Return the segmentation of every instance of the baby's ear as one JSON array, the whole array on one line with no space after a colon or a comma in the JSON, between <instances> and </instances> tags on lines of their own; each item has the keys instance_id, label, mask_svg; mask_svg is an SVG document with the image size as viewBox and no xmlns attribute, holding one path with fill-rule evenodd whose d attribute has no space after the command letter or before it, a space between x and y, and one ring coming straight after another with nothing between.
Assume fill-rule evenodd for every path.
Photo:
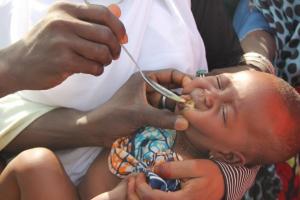
<instances>
[{"instance_id":1,"label":"baby's ear","mask_svg":"<svg viewBox=\"0 0 300 200\"><path fill-rule=\"evenodd\" d=\"M244 155L239 152L225 152L215 151L211 151L210 154L210 158L212 158L216 160L222 161L233 165L245 165L246 160L245 159Z\"/></svg>"}]
</instances>

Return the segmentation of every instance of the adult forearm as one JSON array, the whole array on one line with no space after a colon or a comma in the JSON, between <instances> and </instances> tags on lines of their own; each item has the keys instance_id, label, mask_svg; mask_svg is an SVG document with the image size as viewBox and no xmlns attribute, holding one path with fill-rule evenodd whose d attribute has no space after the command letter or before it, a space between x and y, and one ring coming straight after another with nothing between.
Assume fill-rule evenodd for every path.
<instances>
[{"instance_id":1,"label":"adult forearm","mask_svg":"<svg viewBox=\"0 0 300 200\"><path fill-rule=\"evenodd\" d=\"M11 59L9 53L9 48L5 48L0 50L0 97L2 97L15 92L19 90L17 82L17 79L14 78L12 74L9 73L9 68L13 66L10 66L9 63L9 59Z\"/></svg>"},{"instance_id":2,"label":"adult forearm","mask_svg":"<svg viewBox=\"0 0 300 200\"><path fill-rule=\"evenodd\" d=\"M267 58L272 62L275 56L276 52L276 46L275 39L271 34L266 31L261 30L257 30L250 33L241 41L241 45L245 53L250 52L255 52L260 54Z\"/></svg>"},{"instance_id":3,"label":"adult forearm","mask_svg":"<svg viewBox=\"0 0 300 200\"><path fill-rule=\"evenodd\" d=\"M93 132L89 131L86 125L82 125L77 122L83 115L84 117L84 112L77 111L72 109L60 108L61 109L56 109L45 114L36 120L20 133L4 150L8 152L18 152L29 148L38 147L47 147L54 150L59 149L63 149L86 146L94 146L101 145L102 143L100 134L95 137Z\"/></svg>"},{"instance_id":4,"label":"adult forearm","mask_svg":"<svg viewBox=\"0 0 300 200\"><path fill-rule=\"evenodd\" d=\"M148 100L154 104L152 105L157 105L155 94L151 89L147 88L145 83L137 72L121 87L109 101L90 111L86 112L82 112L72 109L62 108L54 110L50 107L46 109L47 113L43 115L33 116L35 121L28 126L6 147L5 151L15 152L34 147L47 147L51 149L63 149L87 146L101 146L110 147L112 143L118 138L130 135L135 133L137 129L146 124L157 127L180 130L186 129L188 124L184 118L166 110L160 110L149 105ZM178 71L170 69L149 73L149 75L159 82L169 83L180 86L190 78L184 74ZM17 109L29 114L43 110L44 105L28 102L21 98L16 98L17 104L23 101L22 106ZM22 117L19 122L21 128L26 118ZM8 128L9 124L3 128ZM150 97L153 93L153 98Z\"/></svg>"}]
</instances>

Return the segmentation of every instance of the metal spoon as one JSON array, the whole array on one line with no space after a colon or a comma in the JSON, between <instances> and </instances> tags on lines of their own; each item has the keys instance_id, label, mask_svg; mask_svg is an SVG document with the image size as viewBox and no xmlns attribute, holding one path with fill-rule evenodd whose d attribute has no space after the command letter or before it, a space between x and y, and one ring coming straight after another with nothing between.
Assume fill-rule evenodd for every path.
<instances>
[{"instance_id":1,"label":"metal spoon","mask_svg":"<svg viewBox=\"0 0 300 200\"><path fill-rule=\"evenodd\" d=\"M131 54L124 45L120 44L122 48L134 64L137 69L146 83L149 85L156 91L162 95L177 102L185 103L186 101L185 99L175 94L175 93L152 80L144 74L141 68ZM88 0L84 0L84 1L87 5L91 5L91 4Z\"/></svg>"},{"instance_id":2,"label":"metal spoon","mask_svg":"<svg viewBox=\"0 0 300 200\"><path fill-rule=\"evenodd\" d=\"M187 101L181 97L177 95L173 92L162 86L156 82L146 76L141 69L141 68L130 53L123 44L122 46L121 44L122 48L129 57L134 64L137 69L146 83L150 85L153 89L162 95L177 102L181 102L184 103Z\"/></svg>"}]
</instances>

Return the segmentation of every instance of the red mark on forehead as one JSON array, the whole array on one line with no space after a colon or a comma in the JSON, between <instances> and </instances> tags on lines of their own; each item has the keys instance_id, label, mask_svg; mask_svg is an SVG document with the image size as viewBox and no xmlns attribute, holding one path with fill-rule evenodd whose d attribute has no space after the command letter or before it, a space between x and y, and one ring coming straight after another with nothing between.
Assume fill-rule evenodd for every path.
<instances>
[{"instance_id":1,"label":"red mark on forehead","mask_svg":"<svg viewBox=\"0 0 300 200\"><path fill-rule=\"evenodd\" d=\"M272 127L272 133L274 133L280 136L283 136L289 132L289 130L294 128L296 126L295 125L288 110L282 100L278 97L276 98L272 98L272 101L270 101L270 107L269 109Z\"/></svg>"}]
</instances>

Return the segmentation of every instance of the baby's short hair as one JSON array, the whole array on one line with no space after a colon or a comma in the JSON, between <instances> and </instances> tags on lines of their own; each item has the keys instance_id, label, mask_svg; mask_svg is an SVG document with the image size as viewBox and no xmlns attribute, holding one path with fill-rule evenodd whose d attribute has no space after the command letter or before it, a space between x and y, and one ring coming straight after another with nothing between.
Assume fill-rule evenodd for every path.
<instances>
[{"instance_id":1,"label":"baby's short hair","mask_svg":"<svg viewBox=\"0 0 300 200\"><path fill-rule=\"evenodd\" d=\"M287 133L282 136L286 136L282 139L288 150L287 154L290 154L290 157L294 155L299 152L300 148L300 140L299 142L300 136L300 96L298 92L289 84L283 80L278 78L279 79L278 81L277 88L282 99L287 109L290 116L290 119L292 119L291 126L289 128Z\"/></svg>"},{"instance_id":2,"label":"baby's short hair","mask_svg":"<svg viewBox=\"0 0 300 200\"><path fill-rule=\"evenodd\" d=\"M283 129L279 130L275 129L266 135L266 141L257 142L259 143L255 152L256 155L254 159L248 163L249 165L266 164L285 161L298 153L300 149L300 95L293 87L283 80L277 77L272 79L274 82L273 86L275 86L273 89L279 99L282 103L282 106L277 114L280 115L285 115L288 117L283 119L288 121L282 121L283 125ZM268 152L272 152L273 156L271 158L266 151L267 147ZM266 142L270 144L266 146ZM278 121L277 124L282 122Z\"/></svg>"}]
</instances>

